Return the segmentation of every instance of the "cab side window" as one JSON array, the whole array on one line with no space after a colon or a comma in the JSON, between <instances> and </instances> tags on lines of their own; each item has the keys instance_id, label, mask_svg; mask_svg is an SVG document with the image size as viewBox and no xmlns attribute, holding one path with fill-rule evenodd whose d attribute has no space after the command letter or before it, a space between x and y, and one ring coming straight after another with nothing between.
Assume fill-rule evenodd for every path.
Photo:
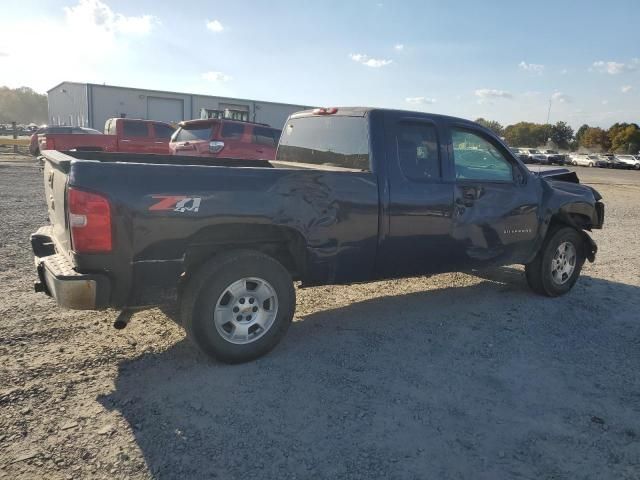
<instances>
[{"instance_id":1,"label":"cab side window","mask_svg":"<svg viewBox=\"0 0 640 480\"><path fill-rule=\"evenodd\" d=\"M156 123L154 123L155 138L170 139L174 132L173 128L167 125Z\"/></svg>"},{"instance_id":2,"label":"cab side window","mask_svg":"<svg viewBox=\"0 0 640 480\"><path fill-rule=\"evenodd\" d=\"M123 137L149 137L148 128L148 124L144 122L133 121L129 121L125 120L123 123Z\"/></svg>"},{"instance_id":3,"label":"cab side window","mask_svg":"<svg viewBox=\"0 0 640 480\"><path fill-rule=\"evenodd\" d=\"M222 127L221 136L224 138L231 140L241 140L242 136L243 136L244 132L245 125L239 123L225 122Z\"/></svg>"},{"instance_id":4,"label":"cab side window","mask_svg":"<svg viewBox=\"0 0 640 480\"><path fill-rule=\"evenodd\" d=\"M512 164L505 157L494 145L480 135L470 131L462 129L452 128L451 132L456 179L461 180L478 180L487 181L510 182L514 181Z\"/></svg>"},{"instance_id":5,"label":"cab side window","mask_svg":"<svg viewBox=\"0 0 640 480\"><path fill-rule=\"evenodd\" d=\"M418 181L440 179L441 175L441 170L439 154L439 148L436 129L434 125L428 123L414 122L400 122L397 129L396 140L397 155L401 171L407 179Z\"/></svg>"}]
</instances>

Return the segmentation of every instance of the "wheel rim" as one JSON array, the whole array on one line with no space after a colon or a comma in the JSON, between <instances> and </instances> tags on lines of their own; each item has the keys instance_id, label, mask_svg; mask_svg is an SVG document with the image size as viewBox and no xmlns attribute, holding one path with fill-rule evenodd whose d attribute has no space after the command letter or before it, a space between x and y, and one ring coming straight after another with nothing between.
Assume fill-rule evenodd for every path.
<instances>
[{"instance_id":1,"label":"wheel rim","mask_svg":"<svg viewBox=\"0 0 640 480\"><path fill-rule=\"evenodd\" d=\"M254 277L248 277L235 281L226 288L218 299L213 315L214 324L219 334L227 341L234 344L248 344L254 342L263 336L272 326L277 315L278 305L278 299L275 289L266 280Z\"/></svg>"},{"instance_id":2,"label":"wheel rim","mask_svg":"<svg viewBox=\"0 0 640 480\"><path fill-rule=\"evenodd\" d=\"M551 262L551 273L552 279L556 284L561 285L565 284L571 277L575 270L577 255L575 246L570 242L563 242L558 247Z\"/></svg>"}]
</instances>

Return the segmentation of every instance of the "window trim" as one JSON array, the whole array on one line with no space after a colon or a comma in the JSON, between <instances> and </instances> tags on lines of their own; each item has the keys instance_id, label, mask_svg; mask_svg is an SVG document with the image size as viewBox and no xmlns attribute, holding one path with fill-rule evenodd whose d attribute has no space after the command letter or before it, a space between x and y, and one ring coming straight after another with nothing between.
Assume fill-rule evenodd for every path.
<instances>
[{"instance_id":1,"label":"window trim","mask_svg":"<svg viewBox=\"0 0 640 480\"><path fill-rule=\"evenodd\" d=\"M443 183L445 180L443 158L441 151L442 144L438 124L433 120L426 118L408 116L406 117L399 117L395 123L395 131L393 136L394 144L394 151L397 165L402 178L406 181L412 183ZM424 178L420 179L407 177L406 173L402 167L398 150L398 137L399 125L403 123L416 124L421 124L433 127L435 131L437 146L437 151L439 167L439 178L435 179L429 178Z\"/></svg>"},{"instance_id":2,"label":"window trim","mask_svg":"<svg viewBox=\"0 0 640 480\"><path fill-rule=\"evenodd\" d=\"M453 182L457 184L473 183L508 184L520 185L526 183L527 176L513 155L509 153L501 143L496 141L493 137L486 132L476 127L459 123L451 123L448 127L448 133L450 149L450 159L453 170ZM458 130L474 134L489 143L501 153L505 159L512 167L512 180L475 179L460 179L455 176L455 155L453 141L453 130ZM516 175L516 168L523 180L519 182Z\"/></svg>"}]
</instances>

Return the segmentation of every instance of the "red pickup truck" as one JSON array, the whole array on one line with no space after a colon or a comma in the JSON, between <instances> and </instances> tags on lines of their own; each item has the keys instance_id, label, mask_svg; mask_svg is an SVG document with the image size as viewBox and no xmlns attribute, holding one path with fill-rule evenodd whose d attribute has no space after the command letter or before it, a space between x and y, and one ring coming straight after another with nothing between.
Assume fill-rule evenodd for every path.
<instances>
[{"instance_id":1,"label":"red pickup truck","mask_svg":"<svg viewBox=\"0 0 640 480\"><path fill-rule=\"evenodd\" d=\"M78 135L62 133L47 133L38 135L39 151L50 150L63 150L94 151L169 154L169 141L175 129L169 124L164 122L136 119L113 118L106 120L104 133Z\"/></svg>"}]
</instances>

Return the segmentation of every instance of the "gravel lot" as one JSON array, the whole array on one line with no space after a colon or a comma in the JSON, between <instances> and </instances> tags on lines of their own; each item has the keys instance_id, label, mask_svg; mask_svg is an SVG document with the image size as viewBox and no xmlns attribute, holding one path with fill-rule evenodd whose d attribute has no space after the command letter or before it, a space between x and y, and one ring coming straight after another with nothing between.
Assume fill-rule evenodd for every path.
<instances>
[{"instance_id":1,"label":"gravel lot","mask_svg":"<svg viewBox=\"0 0 640 480\"><path fill-rule=\"evenodd\" d=\"M299 291L296 319L285 340L269 355L248 365L228 366L205 359L185 340L183 332L159 309L136 313L127 329L119 332L111 328L116 313L60 311L49 298L32 292L34 271L28 236L46 221L41 174L30 158L0 155L0 431L0 478L210 478L495 479L499 478L562 479L640 479L640 173L577 168L581 179L600 190L608 207L605 229L593 234L601 249L596 264L588 264L573 292L560 299L546 299L529 292L520 267L497 269L475 275L451 274L345 287L324 287Z\"/></svg>"}]
</instances>

